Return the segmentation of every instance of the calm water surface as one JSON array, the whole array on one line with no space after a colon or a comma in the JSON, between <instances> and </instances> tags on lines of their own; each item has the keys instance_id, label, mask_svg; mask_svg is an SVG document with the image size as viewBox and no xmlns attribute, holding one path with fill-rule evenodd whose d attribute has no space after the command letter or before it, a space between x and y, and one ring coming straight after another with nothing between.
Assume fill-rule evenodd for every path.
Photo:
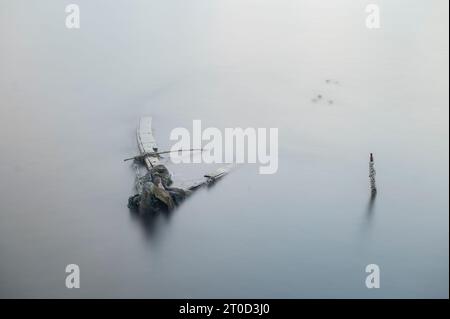
<instances>
[{"instance_id":1,"label":"calm water surface","mask_svg":"<svg viewBox=\"0 0 450 319\"><path fill-rule=\"evenodd\" d=\"M381 8L381 30L369 30L364 26L366 1L257 0L207 1L77 1L81 10L81 29L65 29L65 2L0 0L0 297L118 297L122 298L247 297L273 298L346 297L448 297L448 175L448 1L379 1ZM279 173L262 177L254 165L242 165L214 188L200 191L172 214L145 221L135 217L126 207L128 196L133 193L134 174L131 166L121 160L136 153L135 129L140 115L154 116L155 133L161 149L170 147L169 133L174 126L191 128L193 119L201 119L206 127L279 127ZM368 152L375 154L379 195L371 208L368 191ZM81 289L65 289L65 265L76 262L81 267ZM381 269L381 288L369 290L364 286L366 264L377 263ZM172 166L176 178L184 169ZM314 103L313 99L319 94L324 98Z\"/></svg>"}]
</instances>

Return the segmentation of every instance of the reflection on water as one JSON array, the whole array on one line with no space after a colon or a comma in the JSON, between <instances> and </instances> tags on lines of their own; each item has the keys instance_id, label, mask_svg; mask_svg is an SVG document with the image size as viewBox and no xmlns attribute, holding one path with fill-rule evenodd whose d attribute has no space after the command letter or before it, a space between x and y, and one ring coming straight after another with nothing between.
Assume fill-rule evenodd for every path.
<instances>
[{"instance_id":1,"label":"reflection on water","mask_svg":"<svg viewBox=\"0 0 450 319\"><path fill-rule=\"evenodd\" d=\"M367 213L368 219L371 219L374 213L375 203L375 201L377 194L376 190L375 192L371 192L369 200L367 207Z\"/></svg>"},{"instance_id":2,"label":"reflection on water","mask_svg":"<svg viewBox=\"0 0 450 319\"><path fill-rule=\"evenodd\" d=\"M175 214L176 210L170 212L147 214L141 214L135 210L130 210L130 215L137 224L138 222L141 227L146 239L155 243L158 243L159 234L164 231L171 219L173 214Z\"/></svg>"}]
</instances>

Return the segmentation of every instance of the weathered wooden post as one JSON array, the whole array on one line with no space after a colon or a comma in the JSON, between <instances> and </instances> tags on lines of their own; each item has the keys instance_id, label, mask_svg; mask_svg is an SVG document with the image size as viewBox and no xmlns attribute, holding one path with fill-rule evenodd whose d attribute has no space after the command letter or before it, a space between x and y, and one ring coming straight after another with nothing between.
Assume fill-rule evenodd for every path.
<instances>
[{"instance_id":1,"label":"weathered wooden post","mask_svg":"<svg viewBox=\"0 0 450 319\"><path fill-rule=\"evenodd\" d=\"M374 160L373 155L374 154L370 153L369 172L370 188L372 197L373 196L375 196L377 192L375 177L376 173L374 166Z\"/></svg>"}]
</instances>

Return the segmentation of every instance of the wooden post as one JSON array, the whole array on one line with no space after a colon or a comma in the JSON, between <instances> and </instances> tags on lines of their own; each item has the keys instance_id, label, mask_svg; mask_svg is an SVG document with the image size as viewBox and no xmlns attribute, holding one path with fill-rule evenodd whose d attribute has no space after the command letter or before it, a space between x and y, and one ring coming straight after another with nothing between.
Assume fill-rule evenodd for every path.
<instances>
[{"instance_id":1,"label":"wooden post","mask_svg":"<svg viewBox=\"0 0 450 319\"><path fill-rule=\"evenodd\" d=\"M370 153L369 170L370 189L371 191L372 196L374 196L377 192L375 177L376 173L374 166L374 160L373 155L374 154Z\"/></svg>"}]
</instances>

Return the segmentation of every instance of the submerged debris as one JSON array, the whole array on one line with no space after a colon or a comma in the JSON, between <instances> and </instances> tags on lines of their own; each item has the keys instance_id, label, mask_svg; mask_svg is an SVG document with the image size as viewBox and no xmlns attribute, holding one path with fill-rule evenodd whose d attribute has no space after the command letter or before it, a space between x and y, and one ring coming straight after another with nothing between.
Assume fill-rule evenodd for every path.
<instances>
[{"instance_id":1,"label":"submerged debris","mask_svg":"<svg viewBox=\"0 0 450 319\"><path fill-rule=\"evenodd\" d=\"M172 181L169 171L164 165L161 164L154 167L145 175L139 178L139 182L142 188L140 193L132 196L128 199L128 208L140 211L147 211L160 212L173 210L177 206L191 193L190 191L181 189L179 188L171 187Z\"/></svg>"}]
</instances>

